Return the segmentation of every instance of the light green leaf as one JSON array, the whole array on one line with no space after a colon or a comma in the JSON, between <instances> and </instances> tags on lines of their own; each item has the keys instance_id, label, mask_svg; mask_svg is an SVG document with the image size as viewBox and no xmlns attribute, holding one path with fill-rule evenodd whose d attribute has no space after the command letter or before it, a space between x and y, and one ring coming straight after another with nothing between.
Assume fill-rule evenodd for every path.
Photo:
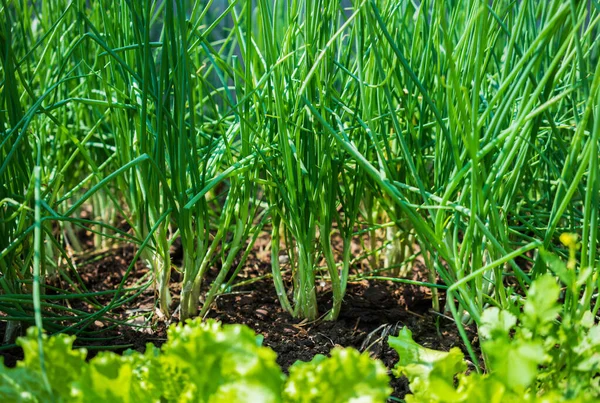
<instances>
[{"instance_id":1,"label":"light green leaf","mask_svg":"<svg viewBox=\"0 0 600 403\"><path fill-rule=\"evenodd\" d=\"M561 281L564 284L570 289L575 281L575 275L574 271L568 269L566 263L562 261L559 257L552 253L548 252L544 250L540 250L540 254L544 261L550 269Z\"/></svg>"},{"instance_id":2,"label":"light green leaf","mask_svg":"<svg viewBox=\"0 0 600 403\"><path fill-rule=\"evenodd\" d=\"M545 353L543 346L539 343L524 341L521 340L511 341L504 339L482 342L482 349L488 358L488 369L492 375L508 388L518 392L522 392L534 382L538 373L538 366L544 361Z\"/></svg>"},{"instance_id":3,"label":"light green leaf","mask_svg":"<svg viewBox=\"0 0 600 403\"><path fill-rule=\"evenodd\" d=\"M425 348L417 344L412 338L412 333L405 326L397 337L389 336L388 341L389 345L397 351L399 356L399 361L393 371L394 375L399 376L403 375L407 376L411 384L411 389L417 397L434 401L460 401L461 397L454 387L454 376L466 370L463 353L456 347L447 352L443 352Z\"/></svg>"},{"instance_id":4,"label":"light green leaf","mask_svg":"<svg viewBox=\"0 0 600 403\"><path fill-rule=\"evenodd\" d=\"M543 336L549 331L551 322L555 320L560 310L557 300L559 296L560 290L554 277L550 275L543 275L533 282L527 296L524 306L521 320L524 327L538 335Z\"/></svg>"},{"instance_id":5,"label":"light green leaf","mask_svg":"<svg viewBox=\"0 0 600 403\"><path fill-rule=\"evenodd\" d=\"M483 402L490 403L503 403L507 401L507 391L505 385L504 385L496 379L487 375L482 375L474 373L469 375L463 374L458 375L458 386L457 391L465 398L460 402L465 403L479 403Z\"/></svg>"},{"instance_id":6,"label":"light green leaf","mask_svg":"<svg viewBox=\"0 0 600 403\"><path fill-rule=\"evenodd\" d=\"M87 368L85 361L87 353L85 349L73 349L72 346L76 336L70 336L63 334L59 334L52 337L45 335L42 336L46 374L53 393L57 396L67 397L70 393L70 387L71 383L83 374ZM26 368L31 371L41 374L40 359L38 345L38 329L35 327L30 327L27 331L27 336L18 339L16 343L23 348L24 354L24 360L16 364L22 368ZM37 387L42 388L43 382Z\"/></svg>"},{"instance_id":7,"label":"light green leaf","mask_svg":"<svg viewBox=\"0 0 600 403\"><path fill-rule=\"evenodd\" d=\"M27 403L40 403L52 401L52 397L48 391L43 387L43 381L40 373L36 371L20 366L16 368L6 368L3 363L0 363L0 395L2 402ZM55 401L59 402L64 401L58 397Z\"/></svg>"},{"instance_id":8,"label":"light green leaf","mask_svg":"<svg viewBox=\"0 0 600 403\"><path fill-rule=\"evenodd\" d=\"M130 353L122 356L109 352L101 352L90 362L88 371L75 383L72 392L73 401L88 402L99 401L121 403L160 402L160 390L158 386L149 381L149 373L151 369L152 362L146 359L146 357L138 353Z\"/></svg>"},{"instance_id":9,"label":"light green leaf","mask_svg":"<svg viewBox=\"0 0 600 403\"><path fill-rule=\"evenodd\" d=\"M315 356L311 362L296 362L290 369L290 376L285 386L284 401L301 403L318 402L341 402L368 403L385 402L392 391L389 385L389 379L386 369L380 361L372 359L366 354L362 354L351 348L336 348L331 351L331 358L320 355Z\"/></svg>"},{"instance_id":10,"label":"light green leaf","mask_svg":"<svg viewBox=\"0 0 600 403\"><path fill-rule=\"evenodd\" d=\"M479 330L481 337L485 339L496 338L507 338L511 329L516 325L517 319L512 313L500 309L496 307L492 307L485 310L482 315Z\"/></svg>"},{"instance_id":11,"label":"light green leaf","mask_svg":"<svg viewBox=\"0 0 600 403\"><path fill-rule=\"evenodd\" d=\"M576 284L577 287L581 287L583 285L588 281L589 277L593 275L594 271L591 267L587 266L589 267L583 268L581 269L577 277Z\"/></svg>"},{"instance_id":12,"label":"light green leaf","mask_svg":"<svg viewBox=\"0 0 600 403\"><path fill-rule=\"evenodd\" d=\"M169 327L168 340L163 347L162 354L159 359L165 374L165 397L179 401L200 402L224 402L231 398L236 397L245 401L280 402L283 382L283 375L276 361L276 355L271 349L259 346L254 332L245 326L237 325L222 325L212 320L203 322L198 318L183 325Z\"/></svg>"}]
</instances>

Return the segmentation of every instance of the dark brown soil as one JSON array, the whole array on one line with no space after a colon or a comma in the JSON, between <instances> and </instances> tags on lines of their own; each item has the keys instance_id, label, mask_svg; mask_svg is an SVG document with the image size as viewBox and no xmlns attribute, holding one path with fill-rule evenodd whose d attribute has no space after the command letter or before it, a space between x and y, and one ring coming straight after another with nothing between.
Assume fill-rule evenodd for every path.
<instances>
[{"instance_id":1,"label":"dark brown soil","mask_svg":"<svg viewBox=\"0 0 600 403\"><path fill-rule=\"evenodd\" d=\"M335 346L353 347L369 353L382 361L391 371L398 359L397 354L387 344L387 335L396 335L404 325L412 331L415 341L426 347L447 351L454 346L463 346L453 322L445 316L431 312L431 295L428 289L385 281L356 281L349 284L340 315L337 321L318 320L313 322L296 320L280 307L272 281L266 278L245 286L234 287L232 292L219 296L208 316L224 323L245 324L264 337L264 344L278 353L278 362L285 372L297 360L307 361L317 354L327 354ZM144 317L140 317L134 324L149 326L136 329L131 327L121 326L105 331L102 337L109 337L99 342L87 337L77 345L88 347L90 358L104 348L120 352L130 347L143 352L147 341L159 346L166 340L166 323L154 315L152 323L144 322ZM106 253L99 259L81 268L81 276L87 288L91 291L113 289L118 286L134 254L132 248L119 248ZM122 306L112 312L115 319L127 320L133 313L144 314L149 318L154 310L152 289L148 289L127 306ZM240 280L246 280L268 274L270 265L264 253L251 253ZM0 351L7 366L13 366L23 355L19 347ZM331 294L326 287L318 287L319 308L324 315L331 304ZM392 379L393 395L401 399L409 390L406 379ZM148 272L139 261L126 282L130 285ZM425 276L423 268L417 262L413 278L424 280ZM100 330L107 325L101 321L97 321L85 330L90 331ZM173 270L173 280L177 281L180 274ZM4 333L5 323L0 322L0 334ZM174 295L180 286L174 282ZM111 299L106 297L99 302L106 303ZM83 302L79 309L86 309ZM174 251L175 261L178 252ZM472 340L475 334L469 333Z\"/></svg>"}]
</instances>

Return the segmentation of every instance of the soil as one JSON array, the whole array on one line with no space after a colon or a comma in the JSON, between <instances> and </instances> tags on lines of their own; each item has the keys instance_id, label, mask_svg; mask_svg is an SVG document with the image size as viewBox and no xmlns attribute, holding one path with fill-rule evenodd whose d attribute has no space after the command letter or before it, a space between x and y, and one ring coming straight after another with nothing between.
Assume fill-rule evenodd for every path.
<instances>
[{"instance_id":1,"label":"soil","mask_svg":"<svg viewBox=\"0 0 600 403\"><path fill-rule=\"evenodd\" d=\"M457 345L466 353L452 319L431 310L431 294L429 289L386 281L356 281L349 283L339 318L335 321L318 320L311 322L295 319L281 308L272 282L268 277L270 267L269 258L263 249L251 253L240 276L240 281L256 278L263 278L244 286L233 287L231 292L218 297L208 316L224 323L245 324L264 337L264 343L278 354L278 362L285 372L297 360L309 361L315 354L327 354L334 346L353 347L383 361L391 372L398 359L397 353L386 344L387 335L396 335L404 325L412 331L414 340L425 347L446 351ZM143 351L147 342L159 346L166 341L166 318L150 314L155 311L153 290L149 288L128 305L113 310L113 318L137 325L147 324L143 316L131 319L136 314L152 317L152 325L139 328L128 326L111 326L97 319L86 331L102 331L103 341L91 337L79 338L76 345L88 348L89 359L102 350L121 352L128 348ZM120 247L97 255L96 259L86 259L89 263L80 267L81 278L89 291L116 289L135 253L131 247ZM331 305L331 293L327 286L317 287L319 308L323 315ZM22 356L21 348L16 347L0 351L6 365L13 366ZM407 380L392 377L393 397L402 398L409 392ZM147 269L138 261L126 282L129 287L148 273ZM413 268L413 279L426 280L425 270L417 260ZM173 270L173 294L178 295L180 274ZM90 311L91 307L80 301L78 309ZM475 333L467 327L469 338L476 343ZM180 251L174 250L173 256L175 263L180 256ZM104 296L98 302L107 303L112 297ZM4 334L5 322L0 322L0 335ZM174 297L173 308L179 303ZM216 270L208 276L214 278Z\"/></svg>"}]
</instances>

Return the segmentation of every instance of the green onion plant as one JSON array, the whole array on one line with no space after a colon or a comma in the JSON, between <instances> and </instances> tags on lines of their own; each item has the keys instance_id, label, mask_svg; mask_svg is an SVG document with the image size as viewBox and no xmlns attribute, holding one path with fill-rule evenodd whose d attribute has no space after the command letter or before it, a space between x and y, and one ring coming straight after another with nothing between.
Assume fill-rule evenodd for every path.
<instances>
[{"instance_id":1,"label":"green onion plant","mask_svg":"<svg viewBox=\"0 0 600 403\"><path fill-rule=\"evenodd\" d=\"M53 331L80 331L153 285L162 314L171 316L179 305L181 319L206 313L219 294L231 286L263 229L270 235L272 278L280 304L296 318L338 318L349 280L383 272L392 280L416 283L407 267L410 259L420 259L432 291L433 308L451 311L468 346L463 324L477 322L488 305L507 309L524 296L532 280L548 271L543 249L565 257L570 253L558 241L561 232L578 233L582 242L575 271L598 267L600 62L598 37L600 9L596 1L520 1L446 0L440 1L334 0L84 1L22 2L0 0L0 308L11 324L8 339L14 338L19 322L34 321L34 302L42 314L41 325ZM135 257L108 305L99 303L96 293L86 290L76 258L86 249L82 231L90 231L99 250L122 242L135 246ZM597 313L596 277L588 275L580 291L585 308ZM145 262L152 274L132 287L124 287L138 258ZM328 283L333 297L329 312L318 306L317 284ZM371 267L362 272L352 265L354 244L360 243ZM177 238L181 240L184 262L177 268L170 254ZM86 301L89 312L72 308L67 301L74 298ZM181 295L171 295L174 272L181 280Z\"/></svg>"}]
</instances>

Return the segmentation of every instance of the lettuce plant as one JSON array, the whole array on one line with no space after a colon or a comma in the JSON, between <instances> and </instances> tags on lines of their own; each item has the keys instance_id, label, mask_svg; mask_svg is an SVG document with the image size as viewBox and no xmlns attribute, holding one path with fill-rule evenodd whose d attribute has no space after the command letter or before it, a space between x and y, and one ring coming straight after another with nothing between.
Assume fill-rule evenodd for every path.
<instances>
[{"instance_id":1,"label":"lettuce plant","mask_svg":"<svg viewBox=\"0 0 600 403\"><path fill-rule=\"evenodd\" d=\"M338 401L358 403L380 402L385 401L391 392L389 385L389 379L385 366L379 361L374 360L352 348L336 348L332 350L330 358L320 355L315 356L311 362L296 362L290 369L290 375L285 387L284 396L286 402L308 403L317 401L330 402Z\"/></svg>"},{"instance_id":2,"label":"lettuce plant","mask_svg":"<svg viewBox=\"0 0 600 403\"><path fill-rule=\"evenodd\" d=\"M182 401L196 402L200 401L213 402L248 401L279 402L284 378L280 369L276 362L276 353L268 348L260 346L253 331L243 325L233 325L223 326L213 321L202 322L199 318L188 322L188 326L174 326L170 328L168 341L163 348L160 363L168 372L169 381L165 389L168 393L168 397Z\"/></svg>"},{"instance_id":3,"label":"lettuce plant","mask_svg":"<svg viewBox=\"0 0 600 403\"><path fill-rule=\"evenodd\" d=\"M18 363L16 368L10 369L0 364L0 395L4 398L3 402L89 402L100 401L123 402L158 402L162 393L163 377L158 359L158 350L149 344L146 354L130 351L122 356L109 352L102 352L88 363L85 359L86 355L85 349L72 349L75 337L62 334L51 337L43 335L44 370L42 370L38 347L37 328L31 327L27 333L27 337L19 338L18 342L24 351L25 359Z\"/></svg>"}]
</instances>

